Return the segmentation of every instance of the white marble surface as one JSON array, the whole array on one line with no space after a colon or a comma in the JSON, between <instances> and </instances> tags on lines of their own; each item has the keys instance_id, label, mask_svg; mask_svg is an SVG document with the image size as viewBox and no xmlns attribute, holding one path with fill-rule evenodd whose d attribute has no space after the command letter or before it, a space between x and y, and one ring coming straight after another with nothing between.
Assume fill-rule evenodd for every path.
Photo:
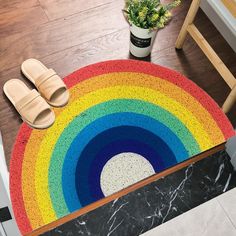
<instances>
[{"instance_id":1,"label":"white marble surface","mask_svg":"<svg viewBox=\"0 0 236 236\"><path fill-rule=\"evenodd\" d=\"M220 236L224 235L231 236L236 236L236 230L235 226L236 220L236 188L232 190L195 208L165 223L143 234L142 236L180 236Z\"/></svg>"},{"instance_id":2,"label":"white marble surface","mask_svg":"<svg viewBox=\"0 0 236 236\"><path fill-rule=\"evenodd\" d=\"M235 188L230 191L226 192L226 193L221 195L216 198L217 200L220 204L224 210L226 214L230 219L235 228L236 228L236 188Z\"/></svg>"}]
</instances>

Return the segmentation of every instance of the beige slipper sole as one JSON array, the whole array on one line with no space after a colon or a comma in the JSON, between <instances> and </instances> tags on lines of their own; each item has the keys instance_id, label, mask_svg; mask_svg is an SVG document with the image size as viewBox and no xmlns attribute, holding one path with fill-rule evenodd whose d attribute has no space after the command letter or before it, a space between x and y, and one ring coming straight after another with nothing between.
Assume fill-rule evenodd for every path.
<instances>
[{"instance_id":1,"label":"beige slipper sole","mask_svg":"<svg viewBox=\"0 0 236 236\"><path fill-rule=\"evenodd\" d=\"M50 127L54 123L55 119L55 114L47 103L40 95L35 89L31 90L19 79L11 79L5 83L3 89L5 94L14 106L18 112L21 116L22 120L29 124L32 128L43 129Z\"/></svg>"},{"instance_id":2,"label":"beige slipper sole","mask_svg":"<svg viewBox=\"0 0 236 236\"><path fill-rule=\"evenodd\" d=\"M49 69L43 64L39 61L35 59L29 59L25 61L21 64L21 69L23 73L36 87L41 94L47 101L50 105L57 107L61 107L67 104L69 100L69 93L63 81L56 73L53 69Z\"/></svg>"}]
</instances>

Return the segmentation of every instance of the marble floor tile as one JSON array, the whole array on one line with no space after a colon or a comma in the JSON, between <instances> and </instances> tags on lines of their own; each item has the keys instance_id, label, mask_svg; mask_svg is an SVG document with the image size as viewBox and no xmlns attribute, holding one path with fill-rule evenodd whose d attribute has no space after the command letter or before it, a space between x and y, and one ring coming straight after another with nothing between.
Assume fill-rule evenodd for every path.
<instances>
[{"instance_id":1,"label":"marble floor tile","mask_svg":"<svg viewBox=\"0 0 236 236\"><path fill-rule=\"evenodd\" d=\"M142 235L143 236L185 236L221 236L225 235L230 236L236 236L236 230L231 222L225 213L224 209L221 206L215 198L175 218L147 232Z\"/></svg>"},{"instance_id":2,"label":"marble floor tile","mask_svg":"<svg viewBox=\"0 0 236 236\"><path fill-rule=\"evenodd\" d=\"M227 214L236 229L236 188L233 189L221 195L216 198L217 200L223 208L226 214Z\"/></svg>"}]
</instances>

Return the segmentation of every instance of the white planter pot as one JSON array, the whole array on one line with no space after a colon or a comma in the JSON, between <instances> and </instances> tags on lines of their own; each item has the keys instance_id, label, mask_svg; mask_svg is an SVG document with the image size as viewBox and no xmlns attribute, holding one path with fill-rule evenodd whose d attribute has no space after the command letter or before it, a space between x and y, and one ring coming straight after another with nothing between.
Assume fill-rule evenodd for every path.
<instances>
[{"instance_id":1,"label":"white planter pot","mask_svg":"<svg viewBox=\"0 0 236 236\"><path fill-rule=\"evenodd\" d=\"M136 26L132 24L130 27L130 53L136 57L144 57L148 56L151 52L152 46L156 36L157 32L157 30L151 31L148 29L144 29Z\"/></svg>"}]
</instances>

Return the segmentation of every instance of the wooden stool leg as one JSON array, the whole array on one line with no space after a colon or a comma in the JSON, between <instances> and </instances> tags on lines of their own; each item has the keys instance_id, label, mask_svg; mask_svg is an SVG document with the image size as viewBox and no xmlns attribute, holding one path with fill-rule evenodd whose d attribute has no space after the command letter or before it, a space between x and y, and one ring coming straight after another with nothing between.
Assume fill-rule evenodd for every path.
<instances>
[{"instance_id":1,"label":"wooden stool leg","mask_svg":"<svg viewBox=\"0 0 236 236\"><path fill-rule=\"evenodd\" d=\"M200 5L200 1L202 0L193 0L192 2L189 10L186 17L179 34L175 44L175 48L177 49L181 49L185 40L185 39L187 35L187 29L190 24L192 24L196 15Z\"/></svg>"},{"instance_id":2,"label":"wooden stool leg","mask_svg":"<svg viewBox=\"0 0 236 236\"><path fill-rule=\"evenodd\" d=\"M228 113L236 101L236 85L235 85L225 101L222 107L222 109L224 113Z\"/></svg>"}]
</instances>

